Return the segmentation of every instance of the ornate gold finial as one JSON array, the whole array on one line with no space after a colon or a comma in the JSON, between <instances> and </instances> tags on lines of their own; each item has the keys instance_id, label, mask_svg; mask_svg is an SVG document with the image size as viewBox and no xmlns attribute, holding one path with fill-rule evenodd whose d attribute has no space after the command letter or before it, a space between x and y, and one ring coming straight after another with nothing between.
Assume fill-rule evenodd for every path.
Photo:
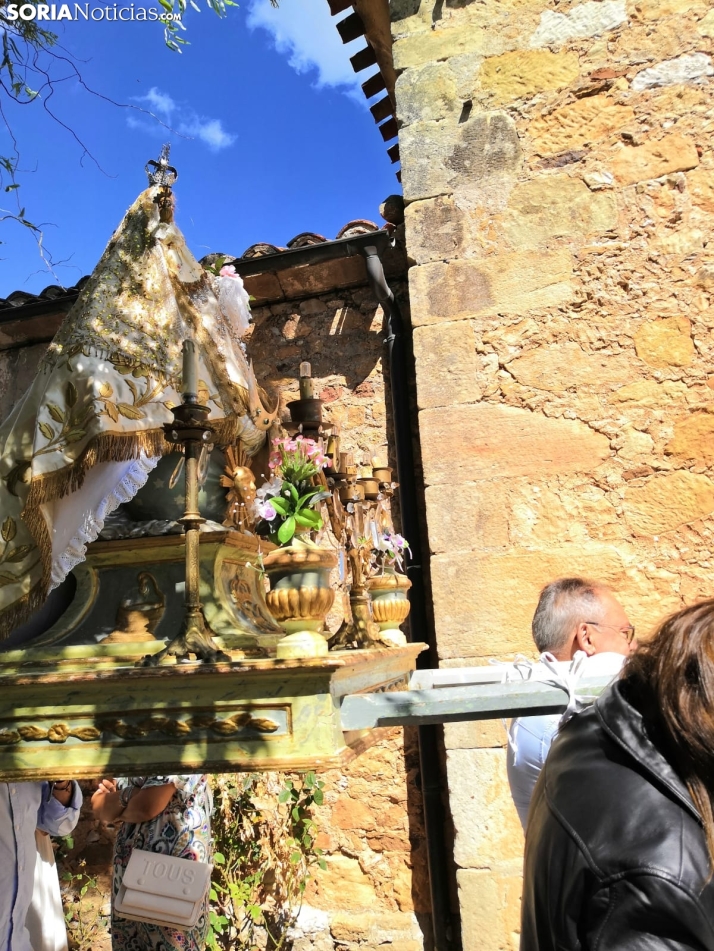
<instances>
[{"instance_id":1,"label":"ornate gold finial","mask_svg":"<svg viewBox=\"0 0 714 951\"><path fill-rule=\"evenodd\" d=\"M175 167L169 165L170 144L166 143L162 148L158 161L150 160L146 164L145 169L149 182L151 186L157 185L169 189L173 186L178 177L178 173Z\"/></svg>"},{"instance_id":2,"label":"ornate gold finial","mask_svg":"<svg viewBox=\"0 0 714 951\"><path fill-rule=\"evenodd\" d=\"M168 164L170 149L169 143L163 145L158 161L150 160L145 167L150 186L159 186L155 201L159 208L160 220L164 222L171 222L173 217L173 208L172 187L178 177L176 168Z\"/></svg>"}]
</instances>

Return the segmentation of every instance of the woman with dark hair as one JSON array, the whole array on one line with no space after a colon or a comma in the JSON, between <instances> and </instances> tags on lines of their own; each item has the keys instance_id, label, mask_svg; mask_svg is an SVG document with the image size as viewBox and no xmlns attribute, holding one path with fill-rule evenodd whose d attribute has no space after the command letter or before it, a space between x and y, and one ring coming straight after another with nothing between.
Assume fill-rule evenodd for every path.
<instances>
[{"instance_id":1,"label":"woman with dark hair","mask_svg":"<svg viewBox=\"0 0 714 951\"><path fill-rule=\"evenodd\" d=\"M714 951L714 599L686 608L663 622L652 639L628 659L621 679L606 690L593 707L571 719L554 742L531 803L526 844L520 951Z\"/></svg>"}]
</instances>

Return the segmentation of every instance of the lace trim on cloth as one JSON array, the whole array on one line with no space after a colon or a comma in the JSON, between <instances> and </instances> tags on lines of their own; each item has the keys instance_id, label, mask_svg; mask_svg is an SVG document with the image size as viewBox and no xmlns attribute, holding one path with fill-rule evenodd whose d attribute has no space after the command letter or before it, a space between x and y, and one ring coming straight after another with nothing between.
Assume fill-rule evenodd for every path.
<instances>
[{"instance_id":1,"label":"lace trim on cloth","mask_svg":"<svg viewBox=\"0 0 714 951\"><path fill-rule=\"evenodd\" d=\"M64 551L54 558L52 564L50 590L56 588L76 565L86 560L86 546L96 540L103 528L105 519L122 504L131 500L147 481L150 474L162 457L147 457L142 455L139 459L133 462L124 476L109 495L103 499L96 511L86 513L83 523Z\"/></svg>"}]
</instances>

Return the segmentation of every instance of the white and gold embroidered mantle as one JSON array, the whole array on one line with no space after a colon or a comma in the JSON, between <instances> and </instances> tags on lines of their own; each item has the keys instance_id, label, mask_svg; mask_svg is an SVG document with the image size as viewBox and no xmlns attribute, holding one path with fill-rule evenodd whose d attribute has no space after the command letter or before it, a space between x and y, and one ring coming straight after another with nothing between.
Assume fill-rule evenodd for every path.
<instances>
[{"instance_id":1,"label":"white and gold embroidered mantle","mask_svg":"<svg viewBox=\"0 0 714 951\"><path fill-rule=\"evenodd\" d=\"M239 332L222 313L206 274L187 248L183 236L173 222L160 221L155 187L142 193L126 215L49 348L33 384L0 429L0 639L25 620L85 554L85 545L96 537L107 514L138 491L163 452L174 448L164 441L162 426L173 418L169 408L181 401L181 342L189 337L199 345L199 401L209 406L221 441L232 442L239 438L249 454L260 448L274 416L262 409L256 380L241 348Z\"/></svg>"}]
</instances>

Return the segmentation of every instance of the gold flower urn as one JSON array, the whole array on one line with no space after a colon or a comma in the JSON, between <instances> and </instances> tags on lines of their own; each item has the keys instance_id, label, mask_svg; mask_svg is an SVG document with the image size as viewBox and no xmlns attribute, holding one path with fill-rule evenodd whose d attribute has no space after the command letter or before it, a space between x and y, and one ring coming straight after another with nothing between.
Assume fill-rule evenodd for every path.
<instances>
[{"instance_id":1,"label":"gold flower urn","mask_svg":"<svg viewBox=\"0 0 714 951\"><path fill-rule=\"evenodd\" d=\"M298 542L288 547L275 549L266 556L263 565L271 587L266 596L266 603L271 614L287 633L277 644L276 655L278 659L318 657L328 654L327 641L323 633L326 618L334 602L335 593L330 584L330 573L337 566L338 557L335 551Z\"/></svg>"},{"instance_id":2,"label":"gold flower urn","mask_svg":"<svg viewBox=\"0 0 714 951\"><path fill-rule=\"evenodd\" d=\"M381 574L371 577L367 581L372 607L372 615L380 630L380 641L396 648L406 645L407 638L398 626L407 618L411 606L406 594L411 587L411 582L405 575L388 570Z\"/></svg>"}]
</instances>

